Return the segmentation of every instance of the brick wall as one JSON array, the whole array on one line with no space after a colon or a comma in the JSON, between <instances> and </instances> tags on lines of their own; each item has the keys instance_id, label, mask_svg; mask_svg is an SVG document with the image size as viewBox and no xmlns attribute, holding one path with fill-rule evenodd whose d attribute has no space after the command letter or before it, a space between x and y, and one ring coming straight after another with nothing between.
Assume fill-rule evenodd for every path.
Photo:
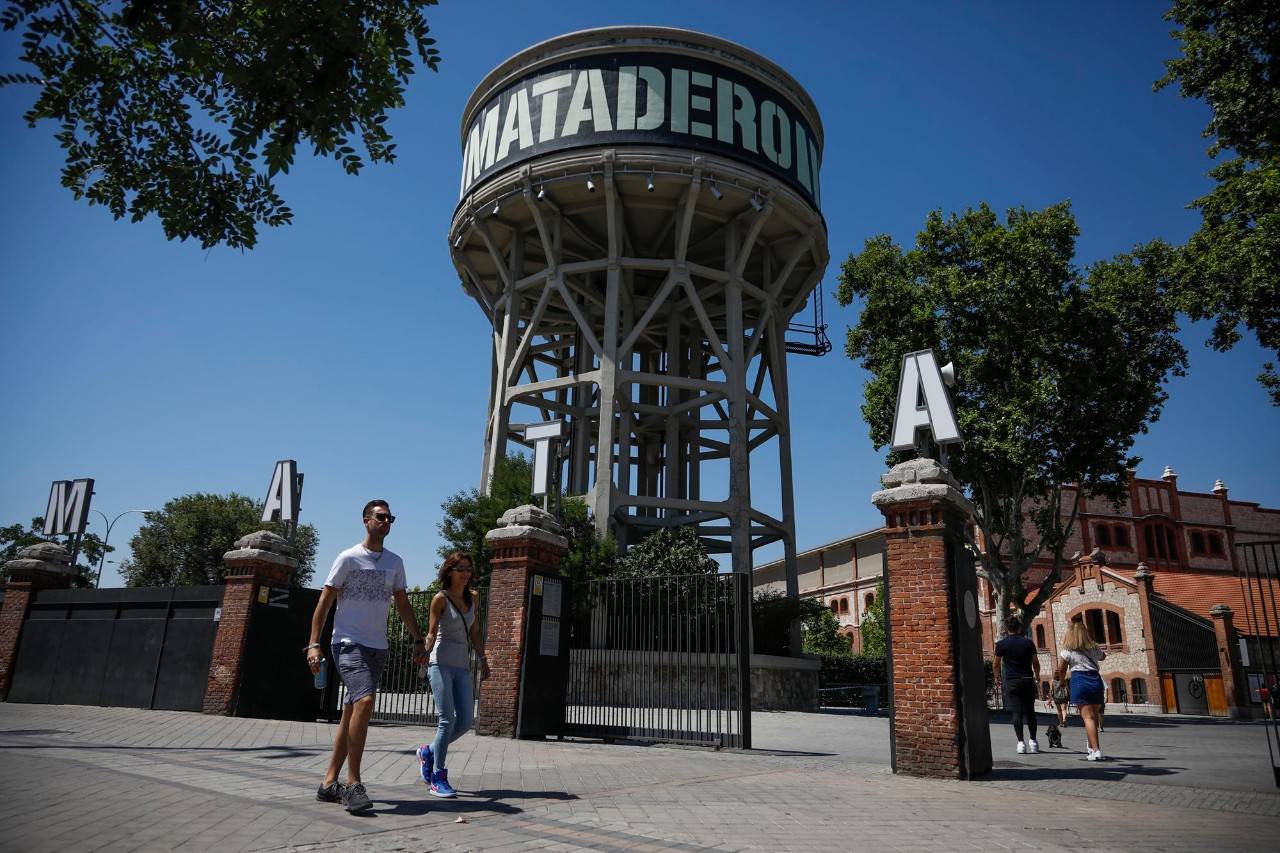
<instances>
[{"instance_id":1,"label":"brick wall","mask_svg":"<svg viewBox=\"0 0 1280 853\"><path fill-rule=\"evenodd\" d=\"M0 701L6 700L10 688L14 663L16 658L19 639L28 605L33 592L33 584L28 581L9 581L6 586L3 606L0 610Z\"/></svg>"},{"instance_id":2,"label":"brick wall","mask_svg":"<svg viewBox=\"0 0 1280 853\"><path fill-rule=\"evenodd\" d=\"M533 574L555 572L564 551L536 538L489 540L494 550L487 608L486 652L491 674L481 685L480 704L475 733L485 736L515 737L518 708L520 673L523 659L528 581Z\"/></svg>"},{"instance_id":3,"label":"brick wall","mask_svg":"<svg viewBox=\"0 0 1280 853\"><path fill-rule=\"evenodd\" d=\"M251 614L257 586L252 576L227 577L222 606L221 617L215 637L203 708L203 714L233 715L247 641Z\"/></svg>"},{"instance_id":4,"label":"brick wall","mask_svg":"<svg viewBox=\"0 0 1280 853\"><path fill-rule=\"evenodd\" d=\"M960 722L954 664L955 657L949 621L948 592L949 581L946 558L947 512L935 502L896 504L887 515L886 542L890 579L890 618L893 635L893 719L897 771L904 774L960 778L959 736Z\"/></svg>"}]
</instances>

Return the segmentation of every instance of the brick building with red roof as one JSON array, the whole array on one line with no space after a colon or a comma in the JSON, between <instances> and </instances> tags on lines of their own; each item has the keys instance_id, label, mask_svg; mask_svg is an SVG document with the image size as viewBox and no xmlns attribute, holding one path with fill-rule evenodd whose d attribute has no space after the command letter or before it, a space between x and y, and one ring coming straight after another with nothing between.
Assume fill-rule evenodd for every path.
<instances>
[{"instance_id":1,"label":"brick building with red roof","mask_svg":"<svg viewBox=\"0 0 1280 853\"><path fill-rule=\"evenodd\" d=\"M1275 617L1280 603L1280 581L1274 564L1280 548L1268 549L1271 575L1246 586L1241 544L1280 541L1280 510L1230 498L1221 480L1208 492L1179 491L1176 474L1168 466L1159 480L1132 476L1125 498L1116 506L1106 500L1079 496L1073 487L1064 487L1066 513L1077 500L1080 514L1064 553L1087 555L1076 560L1028 632L1041 650L1042 692L1046 697L1061 638L1071 620L1082 619L1108 654L1101 667L1112 705L1138 711L1218 715L1261 715L1264 681L1263 659L1280 662L1280 628ZM860 647L859 625L883 574L884 539L882 530L869 530L799 553L797 562L800 594L831 606L855 652ZM783 566L780 560L754 570L756 588L783 588ZM980 579L984 602L984 645L989 655L992 647L993 600Z\"/></svg>"}]
</instances>

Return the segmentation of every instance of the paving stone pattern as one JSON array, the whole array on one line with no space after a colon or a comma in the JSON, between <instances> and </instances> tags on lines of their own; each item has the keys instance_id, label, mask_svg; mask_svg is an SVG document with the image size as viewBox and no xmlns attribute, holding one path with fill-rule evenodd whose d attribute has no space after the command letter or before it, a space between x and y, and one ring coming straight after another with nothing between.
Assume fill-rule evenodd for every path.
<instances>
[{"instance_id":1,"label":"paving stone pattern","mask_svg":"<svg viewBox=\"0 0 1280 853\"><path fill-rule=\"evenodd\" d=\"M123 709L0 704L0 758L8 785L0 802L0 850L330 850L369 851L482 850L1006 850L1273 850L1280 833L1280 798L1274 792L1136 781L1121 762L1103 772L1066 754L1045 757L1045 766L1002 759L989 782L943 782L894 776L876 756L883 748L884 720L816 714L756 714L756 740L775 749L743 752L581 742L537 742L465 736L450 748L450 778L464 794L452 802L433 799L419 780L412 750L428 733L408 727L376 726L370 732L363 776L376 807L370 816L354 817L313 797L328 756L332 726ZM1164 741L1180 733L1161 731Z\"/></svg>"}]
</instances>

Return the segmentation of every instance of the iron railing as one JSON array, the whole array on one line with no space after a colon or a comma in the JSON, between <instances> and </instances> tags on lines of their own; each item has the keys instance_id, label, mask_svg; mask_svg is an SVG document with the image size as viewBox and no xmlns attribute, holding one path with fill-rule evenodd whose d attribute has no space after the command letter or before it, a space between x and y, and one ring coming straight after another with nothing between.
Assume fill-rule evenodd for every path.
<instances>
[{"instance_id":1,"label":"iron railing","mask_svg":"<svg viewBox=\"0 0 1280 853\"><path fill-rule=\"evenodd\" d=\"M1242 595L1245 612L1243 625L1238 625L1237 632L1255 638L1251 649L1257 649L1256 660L1250 655L1246 671L1259 676L1260 688L1267 688L1269 701L1264 704L1264 728L1266 732L1268 752L1276 785L1280 789L1280 705L1280 667L1273 638L1280 634L1280 604L1277 600L1277 586L1280 582L1280 541L1237 543L1240 558Z\"/></svg>"},{"instance_id":2,"label":"iron railing","mask_svg":"<svg viewBox=\"0 0 1280 853\"><path fill-rule=\"evenodd\" d=\"M420 674L420 667L412 662L413 640L393 605L388 611L388 657L378 685L372 719L381 722L434 726L438 723L438 715L429 684ZM431 594L424 590L415 590L407 593L420 627L424 634L427 630ZM478 595L474 603L482 637L485 631L487 611L483 597ZM473 696L478 702L479 690L478 660L472 659L471 666ZM345 687L339 680L339 707L345 700Z\"/></svg>"},{"instance_id":3,"label":"iron railing","mask_svg":"<svg viewBox=\"0 0 1280 853\"><path fill-rule=\"evenodd\" d=\"M626 738L750 749L750 577L743 572L712 575L665 576L600 580L582 583L571 613L570 661L564 734L587 737Z\"/></svg>"}]
</instances>

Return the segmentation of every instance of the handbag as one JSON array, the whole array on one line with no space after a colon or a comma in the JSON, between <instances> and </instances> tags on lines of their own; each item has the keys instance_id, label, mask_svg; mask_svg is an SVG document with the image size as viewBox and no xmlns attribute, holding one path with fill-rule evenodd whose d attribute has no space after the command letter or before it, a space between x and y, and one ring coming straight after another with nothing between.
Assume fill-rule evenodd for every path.
<instances>
[{"instance_id":1,"label":"handbag","mask_svg":"<svg viewBox=\"0 0 1280 853\"><path fill-rule=\"evenodd\" d=\"M1052 697L1054 702L1059 704L1068 702L1069 696L1068 690L1063 682L1057 682L1052 691Z\"/></svg>"}]
</instances>

